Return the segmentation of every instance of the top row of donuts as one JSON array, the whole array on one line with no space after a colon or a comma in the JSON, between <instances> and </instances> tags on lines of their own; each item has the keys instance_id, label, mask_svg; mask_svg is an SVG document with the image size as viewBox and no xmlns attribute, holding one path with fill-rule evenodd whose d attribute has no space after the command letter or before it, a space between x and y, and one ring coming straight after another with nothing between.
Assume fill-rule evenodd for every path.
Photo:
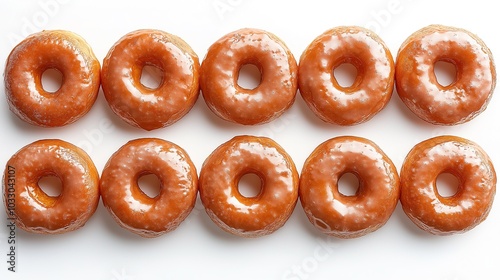
<instances>
[{"instance_id":1,"label":"top row of donuts","mask_svg":"<svg viewBox=\"0 0 500 280\"><path fill-rule=\"evenodd\" d=\"M95 101L101 84L106 99L113 111L129 124L147 130L162 128L176 122L192 108L201 90L207 106L220 118L245 125L253 125L268 122L278 117L293 104L298 89L310 109L323 121L343 125L354 125L367 121L384 108L391 97L395 82L397 91L404 104L420 118L430 123L442 125L454 125L469 121L485 109L493 93L496 81L496 72L491 52L479 37L463 29L438 25L430 25L415 32L400 46L395 63L389 50L383 41L370 30L354 26L335 27L314 39L301 56L298 64L287 46L275 35L259 29L241 29L223 36L210 47L201 65L196 54L187 43L177 36L158 30L139 30L128 33L112 46L103 62L102 69L92 50L80 36L68 31L43 31L29 36L14 48L8 57L4 74L7 98L11 111L28 123L46 127L62 126L74 122L88 112ZM261 82L255 89L247 89L238 85L239 70L247 64L255 65L261 73ZM438 83L433 67L440 61L450 62L456 69L456 78L447 86ZM353 85L342 87L333 74L334 69L345 63L351 64L358 70ZM62 73L62 85L55 93L47 92L42 85L42 74L49 69L55 69ZM161 73L161 82L156 89L141 84L141 75L145 66L157 67Z\"/></svg>"}]
</instances>

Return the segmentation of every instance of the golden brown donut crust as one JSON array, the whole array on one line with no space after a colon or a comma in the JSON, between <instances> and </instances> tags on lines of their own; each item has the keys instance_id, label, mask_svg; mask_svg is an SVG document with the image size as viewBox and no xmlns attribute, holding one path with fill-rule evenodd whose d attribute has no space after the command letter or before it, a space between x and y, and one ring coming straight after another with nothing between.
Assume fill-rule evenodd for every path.
<instances>
[{"instance_id":1,"label":"golden brown donut crust","mask_svg":"<svg viewBox=\"0 0 500 280\"><path fill-rule=\"evenodd\" d=\"M293 55L283 41L273 34L262 30L246 28L232 32L224 36L211 45L201 66L200 84L203 96L208 107L218 116L223 119L245 125L254 125L269 122L283 114L294 102L297 89L297 65ZM246 64L252 64L258 67L261 73L261 83L254 89L245 89L238 85L239 70Z\"/></svg>"},{"instance_id":2,"label":"golden brown donut crust","mask_svg":"<svg viewBox=\"0 0 500 280\"><path fill-rule=\"evenodd\" d=\"M455 125L469 121L485 110L493 93L496 83L496 70L491 52L481 39L467 30L458 28L439 25L430 25L414 33L403 43L398 52L396 64L396 88L401 99L408 108L420 118L432 124L447 125ZM455 81L447 86L440 85L434 73L434 64L440 60L454 64L457 70Z\"/></svg>"},{"instance_id":3,"label":"golden brown donut crust","mask_svg":"<svg viewBox=\"0 0 500 280\"><path fill-rule=\"evenodd\" d=\"M11 111L21 119L31 124L46 127L57 127L75 122L89 111L96 100L100 84L100 65L92 50L82 37L72 32L61 30L48 30L30 35L13 49L7 60L4 77L7 100ZM44 90L41 81L43 72L49 69L56 69L61 72L63 77L61 86L56 92L51 93Z\"/></svg>"},{"instance_id":4,"label":"golden brown donut crust","mask_svg":"<svg viewBox=\"0 0 500 280\"><path fill-rule=\"evenodd\" d=\"M408 153L401 170L401 203L406 214L417 226L426 231L438 235L448 235L456 233L462 233L472 229L484 220L488 215L491 208L496 190L496 175L493 164L484 150L475 143L469 140L454 136L440 136L423 141L417 145ZM443 173L450 173L457 177L459 181L458 191L455 195L448 197L439 196L436 185L436 178Z\"/></svg>"},{"instance_id":5,"label":"golden brown donut crust","mask_svg":"<svg viewBox=\"0 0 500 280\"><path fill-rule=\"evenodd\" d=\"M283 226L294 210L298 197L298 183L299 177L295 166L290 156L275 142L271 139L263 137L247 136L237 136L217 148L204 162L200 175L200 197L208 215L219 227L228 232L243 237L257 237L270 234ZM238 183L242 176L249 173L253 173L260 177L262 184L261 192L256 197L244 197L238 190Z\"/></svg>"},{"instance_id":6,"label":"golden brown donut crust","mask_svg":"<svg viewBox=\"0 0 500 280\"><path fill-rule=\"evenodd\" d=\"M397 170L392 162L382 150L374 143L364 138L349 136L343 136L330 139L319 145L306 160L301 174L299 194L303 209L311 223L323 233L341 238L353 238L365 235L378 229L384 225L392 214L397 204L400 192L399 179ZM359 188L354 196L346 196L338 191L338 180L344 173L352 173L359 179Z\"/></svg>"},{"instance_id":7,"label":"golden brown donut crust","mask_svg":"<svg viewBox=\"0 0 500 280\"><path fill-rule=\"evenodd\" d=\"M176 122L189 112L198 98L199 92L199 64L198 57L191 47L179 37L159 30L145 29L128 33L112 46L104 60L102 72L102 86L105 97L112 111L129 124L147 130L152 130L168 126ZM140 82L143 67L148 65L156 67L162 71L162 77L159 87L153 90Z\"/></svg>"},{"instance_id":8,"label":"golden brown donut crust","mask_svg":"<svg viewBox=\"0 0 500 280\"><path fill-rule=\"evenodd\" d=\"M310 109L321 119L326 122L342 125L353 125L368 121L370 119L384 108L391 98L394 86L394 64L392 56L387 46L376 34L365 28L354 26L342 26L328 30L313 40L301 56L299 67L299 87L301 95ZM357 75L352 85L348 87L341 87L333 74L334 69L345 63L353 64L357 70Z\"/></svg>"},{"instance_id":9,"label":"golden brown donut crust","mask_svg":"<svg viewBox=\"0 0 500 280\"><path fill-rule=\"evenodd\" d=\"M143 237L156 237L173 230L188 216L195 204L198 187L198 179L196 169L188 155L182 148L173 143L164 140L153 138L143 138L130 141L124 145L111 156L104 168L100 182L100 189L103 203L119 225L128 230ZM160 192L157 197L152 198L145 194L138 185L138 180L142 175L153 174L157 176L160 182Z\"/></svg>"},{"instance_id":10,"label":"golden brown donut crust","mask_svg":"<svg viewBox=\"0 0 500 280\"><path fill-rule=\"evenodd\" d=\"M18 227L32 233L55 234L63 233L75 230L83 226L96 210L99 199L99 175L90 157L81 149L65 141L54 139L47 139L34 142L22 148L8 160L4 174L3 183L3 195L8 217L14 219ZM62 181L62 190L59 196L53 197L46 194L38 185L39 180L46 176L55 176ZM14 209L7 207L15 203Z\"/></svg>"}]
</instances>

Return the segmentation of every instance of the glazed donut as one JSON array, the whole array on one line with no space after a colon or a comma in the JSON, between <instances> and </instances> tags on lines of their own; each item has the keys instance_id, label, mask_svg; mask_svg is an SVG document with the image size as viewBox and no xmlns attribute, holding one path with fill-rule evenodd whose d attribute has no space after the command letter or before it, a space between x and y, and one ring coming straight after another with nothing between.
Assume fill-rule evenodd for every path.
<instances>
[{"instance_id":1,"label":"glazed donut","mask_svg":"<svg viewBox=\"0 0 500 280\"><path fill-rule=\"evenodd\" d=\"M463 29L438 25L431 25L412 34L402 45L399 50L396 63L396 86L398 94L405 105L420 118L432 124L447 125L453 125L467 122L486 109L495 87L496 81L496 73L492 54L482 40L473 34ZM450 85L444 86L438 82L434 72L435 63L441 61L452 63L456 68L456 78Z\"/></svg>"},{"instance_id":2,"label":"glazed donut","mask_svg":"<svg viewBox=\"0 0 500 280\"><path fill-rule=\"evenodd\" d=\"M298 197L298 174L291 158L278 144L269 138L249 136L237 136L218 147L204 162L200 175L200 197L208 215L219 227L228 232L241 237L258 237L270 234L283 226L294 210ZM238 185L241 178L247 174L254 174L261 178L261 192L253 197L245 197L239 192Z\"/></svg>"},{"instance_id":3,"label":"glazed donut","mask_svg":"<svg viewBox=\"0 0 500 280\"><path fill-rule=\"evenodd\" d=\"M473 228L486 219L491 208L496 190L496 174L492 163L485 151L476 144L468 140L454 136L440 136L423 141L417 145L408 153L401 170L401 203L404 211L411 221L425 231L438 235L448 235L456 233L463 233ZM443 173L450 173L458 178L459 184L456 194L449 197L443 197L437 192L436 182L438 175Z\"/></svg>"},{"instance_id":4,"label":"glazed donut","mask_svg":"<svg viewBox=\"0 0 500 280\"><path fill-rule=\"evenodd\" d=\"M7 100L11 111L22 120L32 124L44 127L58 127L75 122L89 111L96 100L100 84L100 65L92 50L81 36L71 32L60 30L44 31L30 35L13 49L8 58L6 64L4 78ZM47 92L42 85L42 74L49 69L55 69L61 72L63 78L61 87L55 93Z\"/></svg>"},{"instance_id":5,"label":"glazed donut","mask_svg":"<svg viewBox=\"0 0 500 280\"><path fill-rule=\"evenodd\" d=\"M104 60L102 72L102 85L105 98L113 112L130 125L147 130L152 130L168 126L182 118L193 106L199 95L199 62L196 54L187 43L177 36L158 30L139 30L128 33L112 46ZM141 74L145 66L153 66L161 70L161 82L157 89L147 87L141 83Z\"/></svg>"},{"instance_id":6,"label":"glazed donut","mask_svg":"<svg viewBox=\"0 0 500 280\"><path fill-rule=\"evenodd\" d=\"M273 34L262 30L254 29L241 29L228 34L216 41L209 49L201 65L200 84L203 96L207 105L216 115L225 120L246 125L254 125L269 122L278 117L294 103L297 87L297 65L292 53L282 41ZM238 85L239 72L242 67L249 64L257 66L261 73L261 82L255 89L245 89Z\"/></svg>"},{"instance_id":7,"label":"glazed donut","mask_svg":"<svg viewBox=\"0 0 500 280\"><path fill-rule=\"evenodd\" d=\"M383 226L388 220L396 207L400 194L399 179L397 171L393 163L379 147L369 140L360 137L344 136L330 139L318 146L305 161L300 180L299 194L302 206L310 222L323 233L340 238L356 238L372 232ZM341 194L338 188L338 180L346 173L352 173L359 179L359 186L357 191L353 196Z\"/></svg>"},{"instance_id":8,"label":"glazed donut","mask_svg":"<svg viewBox=\"0 0 500 280\"><path fill-rule=\"evenodd\" d=\"M196 169L188 155L182 148L170 142L154 138L144 138L130 141L113 154L105 166L100 181L100 189L103 203L116 221L120 226L138 235L149 238L158 236L176 229L183 220L188 216L195 204L198 182ZM152 173L157 176L160 182L160 192L156 197L152 198L145 194L138 185L139 178Z\"/></svg>"},{"instance_id":9,"label":"glazed donut","mask_svg":"<svg viewBox=\"0 0 500 280\"><path fill-rule=\"evenodd\" d=\"M383 41L373 32L365 28L353 26L343 26L326 31L315 39L306 49L301 56L299 66L299 87L301 95L310 109L321 119L326 122L342 125L354 125L367 121L384 108L391 98L394 85L394 63L391 53ZM341 87L332 72L344 63L352 64L357 70L357 75L352 85L348 87Z\"/></svg>"},{"instance_id":10,"label":"glazed donut","mask_svg":"<svg viewBox=\"0 0 500 280\"><path fill-rule=\"evenodd\" d=\"M39 140L24 147L11 157L6 164L3 181L3 191L4 203L9 219L15 220L17 226L28 232L46 234L59 234L75 230L83 226L96 210L99 199L99 176L93 162L83 150L71 144L61 140ZM47 194L41 189L38 183L42 177L54 176L62 181L62 189L60 194L54 197Z\"/></svg>"}]
</instances>

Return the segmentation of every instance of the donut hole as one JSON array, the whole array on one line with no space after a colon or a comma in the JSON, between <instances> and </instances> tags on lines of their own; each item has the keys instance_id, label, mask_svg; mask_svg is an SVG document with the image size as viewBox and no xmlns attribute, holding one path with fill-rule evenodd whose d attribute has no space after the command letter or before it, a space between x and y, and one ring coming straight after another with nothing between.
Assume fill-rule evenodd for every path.
<instances>
[{"instance_id":1,"label":"donut hole","mask_svg":"<svg viewBox=\"0 0 500 280\"><path fill-rule=\"evenodd\" d=\"M353 173L347 172L349 173L345 173L339 178L338 183L338 189L339 193L345 196L353 196L357 194L359 187L359 180L357 176Z\"/></svg>"},{"instance_id":2,"label":"donut hole","mask_svg":"<svg viewBox=\"0 0 500 280\"><path fill-rule=\"evenodd\" d=\"M460 183L459 179L454 175L450 173L444 172L446 173L442 173L437 177L436 182L436 186L438 194L442 197L452 197L458 192Z\"/></svg>"},{"instance_id":3,"label":"donut hole","mask_svg":"<svg viewBox=\"0 0 500 280\"><path fill-rule=\"evenodd\" d=\"M243 196L248 198L252 198L256 197L261 193L262 189L262 181L260 177L256 174L252 173L248 173L248 174L243 175L240 179L238 183L238 192Z\"/></svg>"},{"instance_id":4,"label":"donut hole","mask_svg":"<svg viewBox=\"0 0 500 280\"><path fill-rule=\"evenodd\" d=\"M353 64L349 63L342 63L333 69L333 75L340 87L347 88L353 86L358 74L357 68Z\"/></svg>"},{"instance_id":5,"label":"donut hole","mask_svg":"<svg viewBox=\"0 0 500 280\"><path fill-rule=\"evenodd\" d=\"M160 194L161 188L161 183L158 177L154 174L144 174L138 178L138 180L137 184L141 191L146 195L151 198L155 198L156 197Z\"/></svg>"},{"instance_id":6,"label":"donut hole","mask_svg":"<svg viewBox=\"0 0 500 280\"><path fill-rule=\"evenodd\" d=\"M58 91L61 87L62 86L63 76L62 72L55 68L49 68L42 73L41 79L41 83L43 90L49 93L54 93Z\"/></svg>"},{"instance_id":7,"label":"donut hole","mask_svg":"<svg viewBox=\"0 0 500 280\"><path fill-rule=\"evenodd\" d=\"M258 87L261 82L262 76L260 69L255 65L253 64L244 64L240 69L238 75L237 83L240 87L245 89L252 90Z\"/></svg>"},{"instance_id":8,"label":"donut hole","mask_svg":"<svg viewBox=\"0 0 500 280\"><path fill-rule=\"evenodd\" d=\"M145 65L142 69L141 74L140 81L142 85L150 89L158 89L160 86L162 82L163 78L163 70L153 65Z\"/></svg>"},{"instance_id":9,"label":"donut hole","mask_svg":"<svg viewBox=\"0 0 500 280\"><path fill-rule=\"evenodd\" d=\"M51 175L48 175L41 177L38 182L38 185L43 192L48 196L51 197L58 197L62 192L62 181L57 176Z\"/></svg>"},{"instance_id":10,"label":"donut hole","mask_svg":"<svg viewBox=\"0 0 500 280\"><path fill-rule=\"evenodd\" d=\"M445 87L450 85L456 81L457 71L456 65L453 63L446 61L439 60L441 61L437 61L434 65L434 74L436 78L437 81L440 85Z\"/></svg>"}]
</instances>

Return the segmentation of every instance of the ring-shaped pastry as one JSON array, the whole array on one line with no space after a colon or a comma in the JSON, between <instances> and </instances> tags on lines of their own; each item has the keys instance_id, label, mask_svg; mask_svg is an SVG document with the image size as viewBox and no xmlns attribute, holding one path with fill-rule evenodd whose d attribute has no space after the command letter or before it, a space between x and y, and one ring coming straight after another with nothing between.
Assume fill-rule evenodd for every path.
<instances>
[{"instance_id":1,"label":"ring-shaped pastry","mask_svg":"<svg viewBox=\"0 0 500 280\"><path fill-rule=\"evenodd\" d=\"M96 100L100 86L100 64L90 47L83 38L72 32L60 30L49 30L30 35L13 49L7 60L4 77L7 100L11 111L17 116L28 123L44 127L58 127L72 123L79 119L89 111ZM59 89L53 93L45 90L42 84L42 75L48 69L54 69L60 72L62 76L62 83Z\"/></svg>"},{"instance_id":2,"label":"ring-shaped pastry","mask_svg":"<svg viewBox=\"0 0 500 280\"><path fill-rule=\"evenodd\" d=\"M204 162L200 175L200 197L208 215L219 227L228 232L243 237L257 237L273 233L286 222L294 210L298 197L298 183L299 177L295 166L290 156L275 142L269 138L249 136L237 136L217 148ZM261 178L261 191L254 197L243 196L239 191L238 185L241 177L251 172Z\"/></svg>"},{"instance_id":3,"label":"ring-shaped pastry","mask_svg":"<svg viewBox=\"0 0 500 280\"><path fill-rule=\"evenodd\" d=\"M14 220L18 227L32 233L54 234L63 233L75 230L83 226L93 214L98 206L99 198L99 176L97 170L89 156L81 149L67 142L56 139L47 139L34 142L22 148L8 160L4 173L3 184L3 195L8 217ZM39 184L40 179L51 176L56 177L61 181L61 194L52 197L43 191Z\"/></svg>"},{"instance_id":4,"label":"ring-shaped pastry","mask_svg":"<svg viewBox=\"0 0 500 280\"><path fill-rule=\"evenodd\" d=\"M438 235L447 235L465 232L475 227L487 217L491 208L496 190L496 175L494 167L489 157L484 150L475 143L469 140L455 136L440 136L423 141L417 145L408 153L401 170L401 202L404 212L417 226L426 231ZM441 173L448 173L454 175L459 181L457 191L454 195L447 197L439 195L436 184L437 178Z\"/></svg>"}]
</instances>

